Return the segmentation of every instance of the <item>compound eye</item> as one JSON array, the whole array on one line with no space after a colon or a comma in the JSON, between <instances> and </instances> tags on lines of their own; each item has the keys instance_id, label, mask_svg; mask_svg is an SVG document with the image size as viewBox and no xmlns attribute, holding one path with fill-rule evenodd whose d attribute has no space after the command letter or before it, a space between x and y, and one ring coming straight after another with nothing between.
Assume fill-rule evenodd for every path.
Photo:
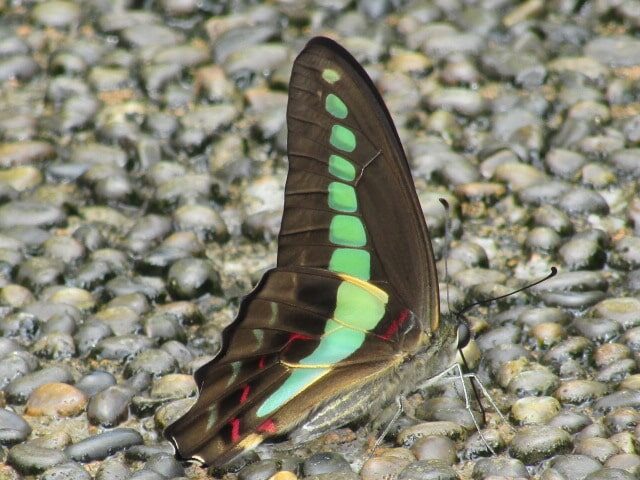
<instances>
[{"instance_id":1,"label":"compound eye","mask_svg":"<svg viewBox=\"0 0 640 480\"><path fill-rule=\"evenodd\" d=\"M471 338L471 333L469 328L467 324L463 322L458 326L457 333L457 349L461 349L465 348L468 344Z\"/></svg>"}]
</instances>

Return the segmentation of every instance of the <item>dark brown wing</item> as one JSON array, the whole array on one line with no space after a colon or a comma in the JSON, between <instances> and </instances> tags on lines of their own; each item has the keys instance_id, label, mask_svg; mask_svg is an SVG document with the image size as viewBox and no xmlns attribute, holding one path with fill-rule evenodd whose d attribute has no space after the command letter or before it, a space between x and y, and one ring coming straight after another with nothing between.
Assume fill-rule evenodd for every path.
<instances>
[{"instance_id":1,"label":"dark brown wing","mask_svg":"<svg viewBox=\"0 0 640 480\"><path fill-rule=\"evenodd\" d=\"M338 272L348 270L357 259L347 262L335 262L336 243L330 240L332 224L337 213L347 217L356 217L364 227L366 242L362 245L361 237L356 238L355 245L348 245L353 239L347 238L340 246L368 252L370 263L367 280L374 282L388 282L407 307L414 312L423 323L424 329L437 330L439 319L439 298L435 262L427 229L404 152L388 111L380 95L365 71L347 51L330 39L319 37L310 41L295 61L289 86L288 121L288 141L289 173L286 186L284 214L279 240L278 267L301 266L328 268Z\"/></svg>"}]
</instances>

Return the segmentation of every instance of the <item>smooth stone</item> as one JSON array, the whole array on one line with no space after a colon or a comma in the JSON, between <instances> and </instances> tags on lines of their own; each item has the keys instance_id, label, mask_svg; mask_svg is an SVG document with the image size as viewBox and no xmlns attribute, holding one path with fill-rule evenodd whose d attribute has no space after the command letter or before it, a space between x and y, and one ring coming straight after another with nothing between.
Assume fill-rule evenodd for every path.
<instances>
[{"instance_id":1,"label":"smooth stone","mask_svg":"<svg viewBox=\"0 0 640 480\"><path fill-rule=\"evenodd\" d=\"M624 330L640 325L640 318L637 314L640 309L640 299L633 297L618 297L616 298L609 298L604 300L593 306L591 311L594 316L605 319L613 320L619 323Z\"/></svg>"},{"instance_id":2,"label":"smooth stone","mask_svg":"<svg viewBox=\"0 0 640 480\"><path fill-rule=\"evenodd\" d=\"M315 453L304 461L302 465L302 469L306 477L307 476L331 473L336 473L342 471L350 471L351 467L344 457L338 453L328 452L322 452L320 453Z\"/></svg>"},{"instance_id":3,"label":"smooth stone","mask_svg":"<svg viewBox=\"0 0 640 480\"><path fill-rule=\"evenodd\" d=\"M563 195L558 204L560 208L569 214L573 215L580 214L594 214L605 215L609 213L609 206L603 197L597 192L591 190L576 188Z\"/></svg>"},{"instance_id":4,"label":"smooth stone","mask_svg":"<svg viewBox=\"0 0 640 480\"><path fill-rule=\"evenodd\" d=\"M555 397L561 402L565 404L574 404L579 405L583 403L597 399L603 396L608 390L607 385L598 381L590 380L577 379L575 380L570 380L562 383L555 393Z\"/></svg>"},{"instance_id":5,"label":"smooth stone","mask_svg":"<svg viewBox=\"0 0 640 480\"><path fill-rule=\"evenodd\" d=\"M165 478L185 477L185 471L183 467L173 454L163 453L158 453L149 459L146 463L144 468L155 471Z\"/></svg>"},{"instance_id":6,"label":"smooth stone","mask_svg":"<svg viewBox=\"0 0 640 480\"><path fill-rule=\"evenodd\" d=\"M612 393L597 400L594 406L595 410L605 413L617 408L623 407L640 408L640 391L628 390L623 390Z\"/></svg>"},{"instance_id":7,"label":"smooth stone","mask_svg":"<svg viewBox=\"0 0 640 480\"><path fill-rule=\"evenodd\" d=\"M67 368L59 366L51 366L25 375L14 380L6 387L5 391L8 401L15 404L22 404L26 402L31 394L39 387L46 384L54 382L69 383L73 382L73 377Z\"/></svg>"},{"instance_id":8,"label":"smooth stone","mask_svg":"<svg viewBox=\"0 0 640 480\"><path fill-rule=\"evenodd\" d=\"M536 325L532 328L531 332L537 343L540 348L545 349L557 344L564 338L566 337L566 331L564 327L556 323L541 323Z\"/></svg>"},{"instance_id":9,"label":"smooth stone","mask_svg":"<svg viewBox=\"0 0 640 480\"><path fill-rule=\"evenodd\" d=\"M411 463L402 470L398 476L398 480L458 480L459 478L455 470L445 463L438 460L425 460Z\"/></svg>"},{"instance_id":10,"label":"smooth stone","mask_svg":"<svg viewBox=\"0 0 640 480\"><path fill-rule=\"evenodd\" d=\"M196 297L206 292L213 292L220 291L220 276L209 261L203 259L191 258L186 258L177 261L171 267L167 275L167 286L170 292L178 299L186 299Z\"/></svg>"},{"instance_id":11,"label":"smooth stone","mask_svg":"<svg viewBox=\"0 0 640 480\"><path fill-rule=\"evenodd\" d=\"M605 463L605 467L625 470L633 475L636 479L640 473L640 456L636 454L632 453L621 453L610 457Z\"/></svg>"},{"instance_id":12,"label":"smooth stone","mask_svg":"<svg viewBox=\"0 0 640 480\"><path fill-rule=\"evenodd\" d=\"M616 337L622 332L622 328L619 323L613 320L599 318L577 317L572 323L573 328L580 334L592 341L600 343L609 341Z\"/></svg>"},{"instance_id":13,"label":"smooth stone","mask_svg":"<svg viewBox=\"0 0 640 480\"><path fill-rule=\"evenodd\" d=\"M528 465L532 465L537 463L542 460L570 450L572 445L571 438L568 433L558 428L541 425L532 425L524 427L517 432L511 443L509 451L511 455Z\"/></svg>"},{"instance_id":14,"label":"smooth stone","mask_svg":"<svg viewBox=\"0 0 640 480\"><path fill-rule=\"evenodd\" d=\"M457 460L456 450L454 442L447 437L441 436L431 436L429 437L424 437L415 442L411 449L415 456L419 461L432 460L438 460L447 465L454 465Z\"/></svg>"},{"instance_id":15,"label":"smooth stone","mask_svg":"<svg viewBox=\"0 0 640 480\"><path fill-rule=\"evenodd\" d=\"M595 240L586 238L573 238L560 247L558 252L564 263L570 270L596 270L602 268L606 261L606 253L602 247Z\"/></svg>"},{"instance_id":16,"label":"smooth stone","mask_svg":"<svg viewBox=\"0 0 640 480\"><path fill-rule=\"evenodd\" d=\"M518 374L510 380L507 387L509 392L521 397L547 395L551 393L557 388L559 381L557 375L545 370L527 370Z\"/></svg>"},{"instance_id":17,"label":"smooth stone","mask_svg":"<svg viewBox=\"0 0 640 480\"><path fill-rule=\"evenodd\" d=\"M479 432L477 431L470 436L465 443L463 458L470 459L475 459L479 457L489 457L493 455L487 444L496 452L503 450L505 446L505 442L497 429L482 429L482 438Z\"/></svg>"},{"instance_id":18,"label":"smooth stone","mask_svg":"<svg viewBox=\"0 0 640 480\"><path fill-rule=\"evenodd\" d=\"M71 462L59 465L46 469L40 477L43 480L57 480L61 479L68 480L91 480L91 475L81 466L75 463Z\"/></svg>"},{"instance_id":19,"label":"smooth stone","mask_svg":"<svg viewBox=\"0 0 640 480\"><path fill-rule=\"evenodd\" d=\"M627 271L634 270L640 268L640 237L636 236L625 236L614 244L614 250L609 259L609 264L614 268Z\"/></svg>"},{"instance_id":20,"label":"smooth stone","mask_svg":"<svg viewBox=\"0 0 640 480\"><path fill-rule=\"evenodd\" d=\"M475 480L482 480L490 478L499 478L503 477L514 478L529 478L529 474L525 465L519 460L506 457L494 457L479 459L474 465L471 477Z\"/></svg>"},{"instance_id":21,"label":"smooth stone","mask_svg":"<svg viewBox=\"0 0 640 480\"><path fill-rule=\"evenodd\" d=\"M637 477L626 471L621 469L611 468L603 468L600 470L592 473L586 476L584 480L633 480Z\"/></svg>"},{"instance_id":22,"label":"smooth stone","mask_svg":"<svg viewBox=\"0 0 640 480\"><path fill-rule=\"evenodd\" d=\"M89 401L87 407L87 416L91 424L112 427L117 425L128 418L129 410L129 405L131 400L135 393L132 389L125 386L113 385L95 394Z\"/></svg>"},{"instance_id":23,"label":"smooth stone","mask_svg":"<svg viewBox=\"0 0 640 480\"><path fill-rule=\"evenodd\" d=\"M96 370L83 376L75 383L75 387L82 391L87 397L91 397L111 386L116 385L116 379L112 374L106 371Z\"/></svg>"},{"instance_id":24,"label":"smooth stone","mask_svg":"<svg viewBox=\"0 0 640 480\"><path fill-rule=\"evenodd\" d=\"M466 438L466 431L462 426L450 421L434 421L432 422L426 422L422 423L402 429L398 434L397 439L398 443L407 447L411 447L418 439L429 436L445 436L455 440Z\"/></svg>"},{"instance_id":25,"label":"smooth stone","mask_svg":"<svg viewBox=\"0 0 640 480\"><path fill-rule=\"evenodd\" d=\"M542 205L542 206L533 211L533 217L534 223L538 226L550 228L562 236L572 233L574 229L574 225L568 215L554 206L550 205Z\"/></svg>"},{"instance_id":26,"label":"smooth stone","mask_svg":"<svg viewBox=\"0 0 640 480\"><path fill-rule=\"evenodd\" d=\"M560 404L554 397L525 397L517 400L511 407L511 416L521 425L526 425L545 424L559 412L561 408Z\"/></svg>"},{"instance_id":27,"label":"smooth stone","mask_svg":"<svg viewBox=\"0 0 640 480\"><path fill-rule=\"evenodd\" d=\"M631 354L630 349L625 345L618 343L607 343L599 346L594 353L594 360L597 367L601 368L610 365L615 362L621 361L629 358Z\"/></svg>"},{"instance_id":28,"label":"smooth stone","mask_svg":"<svg viewBox=\"0 0 640 480\"><path fill-rule=\"evenodd\" d=\"M596 460L584 455L579 455L571 454L569 455L560 455L554 458L550 463L550 468L556 475L560 475L561 478L569 480L583 480L591 473L596 472L602 468L601 464Z\"/></svg>"},{"instance_id":29,"label":"smooth stone","mask_svg":"<svg viewBox=\"0 0 640 480\"><path fill-rule=\"evenodd\" d=\"M553 252L558 249L561 243L561 237L552 229L545 226L537 227L530 230L525 241L525 245L532 251Z\"/></svg>"},{"instance_id":30,"label":"smooth stone","mask_svg":"<svg viewBox=\"0 0 640 480\"><path fill-rule=\"evenodd\" d=\"M101 464L95 476L96 480L129 480L131 473L129 467L121 460L116 458L112 459L107 457Z\"/></svg>"},{"instance_id":31,"label":"smooth stone","mask_svg":"<svg viewBox=\"0 0 640 480\"><path fill-rule=\"evenodd\" d=\"M76 353L73 337L67 333L61 333L54 332L52 333L47 333L34 344L32 349L33 353L39 357L56 360L73 357Z\"/></svg>"},{"instance_id":32,"label":"smooth stone","mask_svg":"<svg viewBox=\"0 0 640 480\"><path fill-rule=\"evenodd\" d=\"M114 453L132 446L142 444L143 440L142 436L135 430L131 428L119 428L94 435L86 438L66 448L65 453L69 458L83 462L101 460Z\"/></svg>"},{"instance_id":33,"label":"smooth stone","mask_svg":"<svg viewBox=\"0 0 640 480\"><path fill-rule=\"evenodd\" d=\"M95 348L100 342L102 340L113 335L110 327L102 322L88 320L83 323L78 330L74 337L78 352L83 355L87 354Z\"/></svg>"},{"instance_id":34,"label":"smooth stone","mask_svg":"<svg viewBox=\"0 0 640 480\"><path fill-rule=\"evenodd\" d=\"M612 456L618 453L618 449L612 442L607 439L596 437L582 439L574 445L574 453L580 455L586 455L602 463Z\"/></svg>"},{"instance_id":35,"label":"smooth stone","mask_svg":"<svg viewBox=\"0 0 640 480\"><path fill-rule=\"evenodd\" d=\"M12 411L2 408L0 411L0 445L8 446L25 441L29 436L32 430L29 424L18 414Z\"/></svg>"},{"instance_id":36,"label":"smooth stone","mask_svg":"<svg viewBox=\"0 0 640 480\"><path fill-rule=\"evenodd\" d=\"M549 427L550 426L561 428L571 434L573 434L583 429L591 424L591 419L586 415L582 413L562 411L548 422Z\"/></svg>"},{"instance_id":37,"label":"smooth stone","mask_svg":"<svg viewBox=\"0 0 640 480\"><path fill-rule=\"evenodd\" d=\"M640 414L635 409L628 407L620 407L608 413L607 414L604 419L604 423L608 431L616 433L622 432L626 430L630 430L640 423Z\"/></svg>"},{"instance_id":38,"label":"smooth stone","mask_svg":"<svg viewBox=\"0 0 640 480\"><path fill-rule=\"evenodd\" d=\"M98 342L94 349L95 356L100 359L115 360L123 360L134 357L143 352L150 349L154 346L154 341L146 336L138 335L123 335L121 336L109 336Z\"/></svg>"},{"instance_id":39,"label":"smooth stone","mask_svg":"<svg viewBox=\"0 0 640 480\"><path fill-rule=\"evenodd\" d=\"M82 391L75 387L64 383L48 383L36 388L30 395L27 401L25 413L32 416L55 416L68 417L77 415L85 409L87 402L87 397Z\"/></svg>"},{"instance_id":40,"label":"smooth stone","mask_svg":"<svg viewBox=\"0 0 640 480\"><path fill-rule=\"evenodd\" d=\"M160 376L174 372L177 368L177 364L174 358L168 353L159 349L150 349L142 352L133 359L127 363L124 372L126 376L132 376L140 372L145 372L155 376Z\"/></svg>"},{"instance_id":41,"label":"smooth stone","mask_svg":"<svg viewBox=\"0 0 640 480\"><path fill-rule=\"evenodd\" d=\"M58 450L30 445L25 443L14 446L9 451L7 459L8 463L21 473L27 475L39 474L49 468L67 461L68 457L65 453Z\"/></svg>"}]
</instances>

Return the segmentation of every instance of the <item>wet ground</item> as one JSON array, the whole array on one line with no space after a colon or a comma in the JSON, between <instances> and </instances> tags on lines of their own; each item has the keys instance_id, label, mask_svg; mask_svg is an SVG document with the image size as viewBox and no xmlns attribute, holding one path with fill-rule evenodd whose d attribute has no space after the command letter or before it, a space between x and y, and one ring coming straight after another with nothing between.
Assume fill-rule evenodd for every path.
<instances>
[{"instance_id":1,"label":"wet ground","mask_svg":"<svg viewBox=\"0 0 640 480\"><path fill-rule=\"evenodd\" d=\"M451 1L333 0L268 2L171 0L142 2L114 0L23 2L0 0L0 403L0 478L157 480L210 475L251 480L302 478L329 479L447 479L503 476L575 480L639 478L640 362L640 41L640 8L636 1ZM287 88L293 58L310 37L321 34L336 38L363 63L383 94L403 139L432 237L442 279L445 216L437 198L445 197L451 205L452 241L448 257L450 307L506 293L546 275L554 264L561 273L543 284L469 313L476 340L467 356L508 420L503 422L488 403L484 436L497 454L493 456L479 437L454 383L435 389L428 398L412 396L415 418L402 417L370 460L366 451L376 437L365 428L332 432L309 445L292 449L286 443L263 448L224 471L179 464L161 430L191 405L196 390L191 374L219 350L222 330L234 318L240 298L274 262L287 164L285 115Z\"/></svg>"}]
</instances>

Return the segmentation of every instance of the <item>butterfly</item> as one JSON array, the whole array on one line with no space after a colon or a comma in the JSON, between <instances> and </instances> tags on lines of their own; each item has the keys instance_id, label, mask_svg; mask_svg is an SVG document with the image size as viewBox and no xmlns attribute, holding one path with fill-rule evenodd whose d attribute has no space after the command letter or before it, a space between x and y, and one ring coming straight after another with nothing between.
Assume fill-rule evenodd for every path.
<instances>
[{"instance_id":1,"label":"butterfly","mask_svg":"<svg viewBox=\"0 0 640 480\"><path fill-rule=\"evenodd\" d=\"M287 113L289 165L276 268L268 271L252 292L243 299L236 320L223 332L223 346L217 357L194 373L200 396L191 409L164 431L180 458L195 460L208 465L222 465L269 438L287 435L297 443L311 439L331 429L374 417L398 397L415 391L416 386L452 366L457 348L468 342L468 328L455 318L441 315L436 264L428 232L401 142L381 96L362 66L344 48L329 38L317 37L308 42L294 63L290 82Z\"/></svg>"}]
</instances>

